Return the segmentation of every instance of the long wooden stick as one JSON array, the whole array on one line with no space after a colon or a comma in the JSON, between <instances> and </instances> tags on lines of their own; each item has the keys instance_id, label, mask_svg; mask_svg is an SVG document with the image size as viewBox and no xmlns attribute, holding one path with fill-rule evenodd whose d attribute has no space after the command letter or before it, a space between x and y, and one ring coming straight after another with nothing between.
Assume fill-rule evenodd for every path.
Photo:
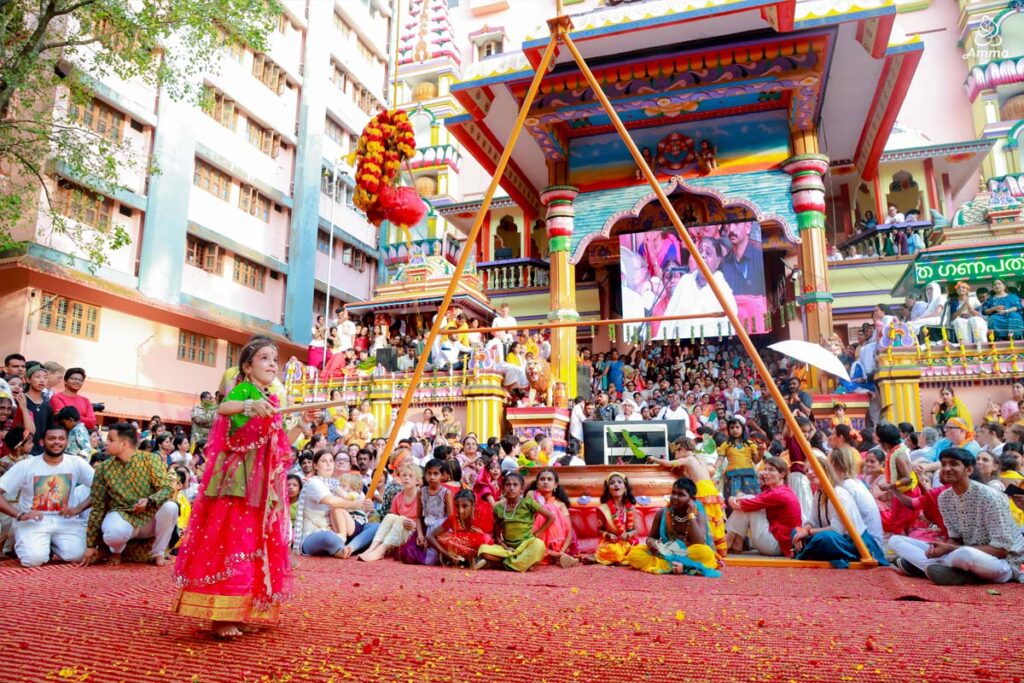
<instances>
[{"instance_id":1,"label":"long wooden stick","mask_svg":"<svg viewBox=\"0 0 1024 683\"><path fill-rule=\"evenodd\" d=\"M490 207L492 199L497 189L530 109L554 55L557 42L557 31L552 26L552 34L539 63L534 77L517 117L514 126L495 169L492 178L468 235L452 276L424 344L424 351L420 356L391 427L385 446L376 467L368 490L375 491L379 483L398 437L399 427L404 423L415 391L421 380L431 352L454 296L461 276L465 269Z\"/></svg>"},{"instance_id":2,"label":"long wooden stick","mask_svg":"<svg viewBox=\"0 0 1024 683\"><path fill-rule=\"evenodd\" d=\"M321 410L334 407L348 406L350 401L341 400L336 401L302 404L303 403L277 408L275 412L279 414L285 414L297 412L304 412L314 410Z\"/></svg>"},{"instance_id":3,"label":"long wooden stick","mask_svg":"<svg viewBox=\"0 0 1024 683\"><path fill-rule=\"evenodd\" d=\"M514 332L538 329L547 329L595 326L599 327L623 324L631 324L715 318L725 318L725 313L719 312L717 313L705 313L685 314L669 316L645 317L622 319L604 319L588 321L562 321L554 322L544 321L534 325L522 325L498 328L494 327L459 329L448 329L439 331L441 335L453 336L470 333ZM710 337L718 336L716 331L710 329L705 336Z\"/></svg>"},{"instance_id":4,"label":"long wooden stick","mask_svg":"<svg viewBox=\"0 0 1024 683\"><path fill-rule=\"evenodd\" d=\"M560 37L567 49L573 56L578 66L639 168L654 191L679 236L683 241L734 328L736 333L780 410L790 430L808 457L808 461L818 477L820 487L826 494L855 545L864 564L877 564L857 532L843 506L839 503L829 478L812 452L812 447L797 423L793 414L750 338L741 325L736 313L725 306L725 298L713 275L650 167L635 144L611 103L571 38L566 32L561 32Z\"/></svg>"}]
</instances>

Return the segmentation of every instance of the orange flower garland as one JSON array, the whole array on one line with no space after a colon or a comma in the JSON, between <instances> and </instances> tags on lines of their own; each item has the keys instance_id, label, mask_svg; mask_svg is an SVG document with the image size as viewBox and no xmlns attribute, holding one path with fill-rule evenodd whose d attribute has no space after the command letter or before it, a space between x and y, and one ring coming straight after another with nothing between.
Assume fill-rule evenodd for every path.
<instances>
[{"instance_id":1,"label":"orange flower garland","mask_svg":"<svg viewBox=\"0 0 1024 683\"><path fill-rule=\"evenodd\" d=\"M355 205L366 213L369 221L378 227L385 218L379 202L382 189L397 185L401 164L415 154L415 136L407 114L403 109L380 112L373 117L364 129L358 143L356 154L357 167L354 200Z\"/></svg>"}]
</instances>

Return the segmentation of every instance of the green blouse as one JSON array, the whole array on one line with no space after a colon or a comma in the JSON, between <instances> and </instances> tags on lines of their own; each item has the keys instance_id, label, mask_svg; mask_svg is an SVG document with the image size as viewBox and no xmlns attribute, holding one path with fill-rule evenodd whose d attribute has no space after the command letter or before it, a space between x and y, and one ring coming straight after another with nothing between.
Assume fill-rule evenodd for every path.
<instances>
[{"instance_id":1,"label":"green blouse","mask_svg":"<svg viewBox=\"0 0 1024 683\"><path fill-rule=\"evenodd\" d=\"M541 505L531 496L524 496L508 510L505 506L504 499L493 504L495 521L502 524L503 536L508 545L516 546L533 537L533 527L535 518L541 509Z\"/></svg>"}]
</instances>

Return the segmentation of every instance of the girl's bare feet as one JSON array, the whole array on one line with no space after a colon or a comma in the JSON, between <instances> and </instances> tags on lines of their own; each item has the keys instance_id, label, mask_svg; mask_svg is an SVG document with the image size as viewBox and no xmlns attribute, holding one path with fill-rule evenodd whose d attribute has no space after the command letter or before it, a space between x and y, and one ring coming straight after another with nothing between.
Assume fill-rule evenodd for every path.
<instances>
[{"instance_id":1,"label":"girl's bare feet","mask_svg":"<svg viewBox=\"0 0 1024 683\"><path fill-rule=\"evenodd\" d=\"M170 560L165 556L161 554L153 557L153 563L157 566L161 567L170 564Z\"/></svg>"},{"instance_id":2,"label":"girl's bare feet","mask_svg":"<svg viewBox=\"0 0 1024 683\"><path fill-rule=\"evenodd\" d=\"M678 562L672 562L671 565L671 569L673 574L683 574L683 565Z\"/></svg>"},{"instance_id":3,"label":"girl's bare feet","mask_svg":"<svg viewBox=\"0 0 1024 683\"><path fill-rule=\"evenodd\" d=\"M342 559L347 559L351 557L353 550L351 546L346 545L342 550L339 557Z\"/></svg>"},{"instance_id":4,"label":"girl's bare feet","mask_svg":"<svg viewBox=\"0 0 1024 683\"><path fill-rule=\"evenodd\" d=\"M579 560L566 553L562 553L559 557L558 561L559 565L563 568L569 568L577 566L580 564Z\"/></svg>"},{"instance_id":5,"label":"girl's bare feet","mask_svg":"<svg viewBox=\"0 0 1024 683\"><path fill-rule=\"evenodd\" d=\"M228 639L238 637L243 635L243 631L240 629L238 624L234 622L212 622L212 630L216 638Z\"/></svg>"},{"instance_id":6,"label":"girl's bare feet","mask_svg":"<svg viewBox=\"0 0 1024 683\"><path fill-rule=\"evenodd\" d=\"M108 563L111 565L116 566L121 564L121 554L117 553L111 553L108 558Z\"/></svg>"}]
</instances>

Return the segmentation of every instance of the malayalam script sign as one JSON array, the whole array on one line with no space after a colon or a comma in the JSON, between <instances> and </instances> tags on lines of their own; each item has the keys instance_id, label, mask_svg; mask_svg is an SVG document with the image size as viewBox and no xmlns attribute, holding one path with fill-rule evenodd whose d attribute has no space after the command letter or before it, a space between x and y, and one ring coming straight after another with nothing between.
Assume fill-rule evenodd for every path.
<instances>
[{"instance_id":1,"label":"malayalam script sign","mask_svg":"<svg viewBox=\"0 0 1024 683\"><path fill-rule=\"evenodd\" d=\"M972 257L953 259L941 262L914 263L914 278L916 284L921 285L933 282L979 279L989 279L1001 277L1019 277L1024 270L1024 253L1020 254L980 257Z\"/></svg>"}]
</instances>

